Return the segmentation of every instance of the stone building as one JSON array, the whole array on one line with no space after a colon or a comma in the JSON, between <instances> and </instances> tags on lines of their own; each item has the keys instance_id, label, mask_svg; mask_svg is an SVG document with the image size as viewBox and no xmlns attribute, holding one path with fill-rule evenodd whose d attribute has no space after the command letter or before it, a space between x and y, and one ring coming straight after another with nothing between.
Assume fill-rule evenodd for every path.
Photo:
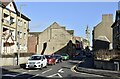
<instances>
[{"instance_id":1,"label":"stone building","mask_svg":"<svg viewBox=\"0 0 120 79\"><path fill-rule=\"evenodd\" d=\"M113 23L113 15L111 14L103 14L102 16L102 20L99 24L94 27L92 35L93 35L93 50L108 49L112 49L112 30L111 26Z\"/></svg>"},{"instance_id":2,"label":"stone building","mask_svg":"<svg viewBox=\"0 0 120 79\"><path fill-rule=\"evenodd\" d=\"M71 49L74 49L70 47L73 47L73 43L75 43L75 41L73 37L74 31L72 30L66 30L65 27L59 25L58 23L54 22L53 24L49 26L49 27L39 34L38 50L37 53L43 54L48 54L59 53L63 52L61 53L68 53L68 52L69 51L69 53L71 52L74 53L72 52L76 52ZM70 51L69 50L72 50Z\"/></svg>"},{"instance_id":3,"label":"stone building","mask_svg":"<svg viewBox=\"0 0 120 79\"><path fill-rule=\"evenodd\" d=\"M113 49L120 49L120 10L117 10L116 12L116 16L115 21L112 26L113 32Z\"/></svg>"},{"instance_id":4,"label":"stone building","mask_svg":"<svg viewBox=\"0 0 120 79\"><path fill-rule=\"evenodd\" d=\"M27 49L28 33L28 28L30 19L18 11L16 6L15 3L15 2L8 0L8 2L4 2L4 0L0 0L0 20L1 18L0 23L0 34L1 38L0 36L1 40L0 38L1 47L1 51L0 51L2 55L10 55L16 53L17 53L19 47L20 49L20 53L27 53Z\"/></svg>"}]
</instances>

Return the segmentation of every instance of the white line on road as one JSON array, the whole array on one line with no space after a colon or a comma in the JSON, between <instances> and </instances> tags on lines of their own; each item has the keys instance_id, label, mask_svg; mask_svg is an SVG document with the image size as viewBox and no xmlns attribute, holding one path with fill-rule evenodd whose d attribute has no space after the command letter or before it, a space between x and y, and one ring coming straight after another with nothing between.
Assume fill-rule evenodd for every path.
<instances>
[{"instance_id":1,"label":"white line on road","mask_svg":"<svg viewBox=\"0 0 120 79\"><path fill-rule=\"evenodd\" d=\"M1 76L5 77L3 76L8 76L11 77L9 76L14 77L17 75L13 74L5 74Z\"/></svg>"},{"instance_id":2,"label":"white line on road","mask_svg":"<svg viewBox=\"0 0 120 79\"><path fill-rule=\"evenodd\" d=\"M57 75L57 73L52 75L46 76L48 77L52 77Z\"/></svg>"},{"instance_id":3,"label":"white line on road","mask_svg":"<svg viewBox=\"0 0 120 79\"><path fill-rule=\"evenodd\" d=\"M43 74L52 70L52 68L43 72L41 73Z\"/></svg>"},{"instance_id":4,"label":"white line on road","mask_svg":"<svg viewBox=\"0 0 120 79\"><path fill-rule=\"evenodd\" d=\"M64 72L63 69L59 69L58 72L63 73Z\"/></svg>"},{"instance_id":5,"label":"white line on road","mask_svg":"<svg viewBox=\"0 0 120 79\"><path fill-rule=\"evenodd\" d=\"M28 70L28 72L37 71L39 70Z\"/></svg>"},{"instance_id":6,"label":"white line on road","mask_svg":"<svg viewBox=\"0 0 120 79\"><path fill-rule=\"evenodd\" d=\"M8 76L15 77L26 73L28 72L23 72L20 74L6 74L1 76Z\"/></svg>"},{"instance_id":7,"label":"white line on road","mask_svg":"<svg viewBox=\"0 0 120 79\"><path fill-rule=\"evenodd\" d=\"M22 72L22 74L28 73L26 72Z\"/></svg>"},{"instance_id":8,"label":"white line on road","mask_svg":"<svg viewBox=\"0 0 120 79\"><path fill-rule=\"evenodd\" d=\"M59 76L61 78L63 77L59 74L61 73L57 73L52 75L50 75L46 77L50 77Z\"/></svg>"},{"instance_id":9,"label":"white line on road","mask_svg":"<svg viewBox=\"0 0 120 79\"><path fill-rule=\"evenodd\" d=\"M27 79L31 79L35 77L39 76L39 74L36 74L36 75L29 78Z\"/></svg>"},{"instance_id":10,"label":"white line on road","mask_svg":"<svg viewBox=\"0 0 120 79\"><path fill-rule=\"evenodd\" d=\"M105 77L101 75L91 74L81 72L77 72L77 71L73 69L77 66L75 65L71 68L71 72L72 70L73 72L83 74L90 75L98 77Z\"/></svg>"},{"instance_id":11,"label":"white line on road","mask_svg":"<svg viewBox=\"0 0 120 79\"><path fill-rule=\"evenodd\" d=\"M61 79L62 77L58 72L57 74Z\"/></svg>"},{"instance_id":12,"label":"white line on road","mask_svg":"<svg viewBox=\"0 0 120 79\"><path fill-rule=\"evenodd\" d=\"M85 75L90 75L98 77L104 77L104 76L92 74L85 73L81 72L83 73L79 73Z\"/></svg>"}]
</instances>

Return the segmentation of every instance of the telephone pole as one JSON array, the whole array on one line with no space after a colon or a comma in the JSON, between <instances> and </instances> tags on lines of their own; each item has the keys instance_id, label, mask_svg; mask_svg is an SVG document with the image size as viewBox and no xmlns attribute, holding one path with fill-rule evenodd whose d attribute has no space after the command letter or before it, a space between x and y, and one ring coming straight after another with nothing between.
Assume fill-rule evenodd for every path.
<instances>
[{"instance_id":1,"label":"telephone pole","mask_svg":"<svg viewBox=\"0 0 120 79\"><path fill-rule=\"evenodd\" d=\"M17 65L21 64L19 63L20 61L19 62L20 58L20 39L19 41L20 38L20 28L17 28L17 31L19 31L19 33L17 33L18 35L17 45L18 47L17 60ZM22 7L26 5L20 5L20 27L22 27ZM17 27L18 27L18 26L17 25Z\"/></svg>"}]
</instances>

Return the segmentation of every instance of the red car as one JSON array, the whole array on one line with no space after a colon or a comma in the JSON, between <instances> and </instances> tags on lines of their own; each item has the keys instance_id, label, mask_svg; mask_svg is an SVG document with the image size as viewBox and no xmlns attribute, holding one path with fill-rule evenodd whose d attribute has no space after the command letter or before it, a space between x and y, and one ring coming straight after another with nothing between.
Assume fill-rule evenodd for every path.
<instances>
[{"instance_id":1,"label":"red car","mask_svg":"<svg viewBox=\"0 0 120 79\"><path fill-rule=\"evenodd\" d=\"M56 63L56 60L54 56L50 55L45 55L45 56L47 59L47 63L50 65L52 65Z\"/></svg>"}]
</instances>

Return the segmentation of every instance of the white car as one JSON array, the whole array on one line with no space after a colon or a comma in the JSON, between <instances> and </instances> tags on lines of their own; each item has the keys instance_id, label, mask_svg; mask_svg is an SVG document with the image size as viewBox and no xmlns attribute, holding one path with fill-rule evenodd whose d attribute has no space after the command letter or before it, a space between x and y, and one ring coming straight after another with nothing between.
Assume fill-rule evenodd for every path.
<instances>
[{"instance_id":1,"label":"white car","mask_svg":"<svg viewBox=\"0 0 120 79\"><path fill-rule=\"evenodd\" d=\"M26 63L26 68L41 68L42 70L43 67L47 67L47 60L45 56L43 55L32 55L28 60L27 65Z\"/></svg>"}]
</instances>

